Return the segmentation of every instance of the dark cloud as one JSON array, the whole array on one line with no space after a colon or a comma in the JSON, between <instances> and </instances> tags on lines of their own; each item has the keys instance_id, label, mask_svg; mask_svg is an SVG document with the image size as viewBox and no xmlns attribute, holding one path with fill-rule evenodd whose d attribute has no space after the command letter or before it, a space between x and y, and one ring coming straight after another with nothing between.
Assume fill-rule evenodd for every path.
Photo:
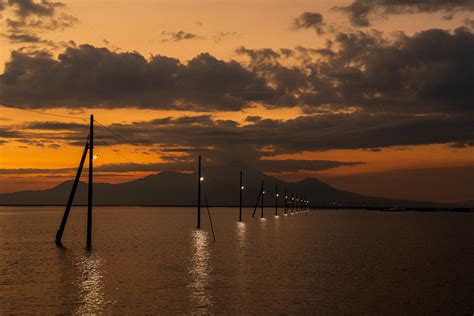
<instances>
[{"instance_id":1,"label":"dark cloud","mask_svg":"<svg viewBox=\"0 0 474 316\"><path fill-rule=\"evenodd\" d=\"M411 37L402 34L395 40L387 41L379 35L363 33L339 34L335 39L340 48L336 55L325 62L314 64L314 79L310 81L314 91L301 96L304 104L318 106L330 105L344 107L351 105L371 111L408 112L419 113L472 111L472 105L474 101L474 65L471 60L474 53L474 34L465 29L461 28L452 32L436 29L420 32ZM310 112L312 107L308 105Z\"/></svg>"},{"instance_id":2,"label":"dark cloud","mask_svg":"<svg viewBox=\"0 0 474 316\"><path fill-rule=\"evenodd\" d=\"M40 130L61 131L87 131L89 127L89 126L85 124L73 123L68 123L55 121L51 122L48 121L44 122L32 122L27 124L23 126L23 128L33 130Z\"/></svg>"},{"instance_id":3,"label":"dark cloud","mask_svg":"<svg viewBox=\"0 0 474 316\"><path fill-rule=\"evenodd\" d=\"M353 166L363 164L362 162L342 162L338 161L316 160L296 160L292 159L286 160L267 160L259 160L257 164L257 168L262 171L267 172L294 172L307 170L310 171L326 170L343 166Z\"/></svg>"},{"instance_id":4,"label":"dark cloud","mask_svg":"<svg viewBox=\"0 0 474 316\"><path fill-rule=\"evenodd\" d=\"M219 43L223 41L232 38L237 37L240 35L236 32L216 32L212 37L214 41L214 42Z\"/></svg>"},{"instance_id":5,"label":"dark cloud","mask_svg":"<svg viewBox=\"0 0 474 316\"><path fill-rule=\"evenodd\" d=\"M162 31L160 35L161 35L162 39L160 40L163 42L177 42L185 40L191 40L201 39L205 38L201 36L196 34L182 31L174 32L170 32Z\"/></svg>"},{"instance_id":6,"label":"dark cloud","mask_svg":"<svg viewBox=\"0 0 474 316\"><path fill-rule=\"evenodd\" d=\"M182 153L179 159L188 159L187 155L206 150L209 157L216 161L229 161L233 160L254 161L280 154L289 154L307 151L320 151L334 149L373 149L378 150L385 147L451 143L470 143L474 138L474 120L473 116L434 114L429 115L387 114L381 116L364 113L354 113L350 114L322 114L303 116L286 121L250 117L245 125L238 125L236 121L214 120L205 116L162 119L128 124L113 124L109 127L135 144L142 146L156 147L155 152ZM77 140L79 145L83 144L87 130L80 130L80 126L72 123L69 133L37 135L40 141ZM98 125L96 130L100 137L112 145L127 144L123 139L116 138ZM40 126L47 130L66 130L67 124L58 127L54 124L36 122L32 126ZM168 159L177 159L172 154ZM22 137L16 133L14 137Z\"/></svg>"},{"instance_id":7,"label":"dark cloud","mask_svg":"<svg viewBox=\"0 0 474 316\"><path fill-rule=\"evenodd\" d=\"M208 54L201 54L183 65L179 60L159 55L147 60L137 52L116 53L104 48L98 48L88 45L82 45L78 47L70 47L56 59L46 53L38 53L34 55L25 54L18 51L12 53L10 61L6 63L4 72L0 77L0 97L4 101L30 106L48 107L67 106L72 108L82 106L96 106L116 108L121 107L137 107L162 109L171 108L175 109L238 110L253 101L264 101L272 96L273 91L262 78L233 61L226 62L215 58Z\"/></svg>"},{"instance_id":8,"label":"dark cloud","mask_svg":"<svg viewBox=\"0 0 474 316\"><path fill-rule=\"evenodd\" d=\"M0 126L0 138L13 138L18 137L22 134L20 132L15 130L13 126Z\"/></svg>"},{"instance_id":9,"label":"dark cloud","mask_svg":"<svg viewBox=\"0 0 474 316\"><path fill-rule=\"evenodd\" d=\"M470 0L354 0L350 5L342 7L335 8L348 13L350 16L351 23L357 26L369 26L372 18L377 15L381 16L411 13L428 13L439 12L443 13L445 19L451 19L454 14L459 11L474 11L474 1Z\"/></svg>"},{"instance_id":10,"label":"dark cloud","mask_svg":"<svg viewBox=\"0 0 474 316\"><path fill-rule=\"evenodd\" d=\"M470 139L472 140L462 141L460 141L452 143L451 146L453 148L459 148L474 147L474 139Z\"/></svg>"},{"instance_id":11,"label":"dark cloud","mask_svg":"<svg viewBox=\"0 0 474 316\"><path fill-rule=\"evenodd\" d=\"M474 29L474 19L472 19L466 18L464 21L465 25L469 28Z\"/></svg>"},{"instance_id":12,"label":"dark cloud","mask_svg":"<svg viewBox=\"0 0 474 316\"><path fill-rule=\"evenodd\" d=\"M12 34L8 34L6 37L10 42L17 43L17 42L24 43L39 43L43 40L41 38L35 35L31 34L24 34L10 33Z\"/></svg>"},{"instance_id":13,"label":"dark cloud","mask_svg":"<svg viewBox=\"0 0 474 316\"><path fill-rule=\"evenodd\" d=\"M248 57L248 65L219 60L208 54L202 54L183 64L177 59L156 55L147 60L136 52L119 53L87 45L69 48L56 59L45 53L27 54L15 51L0 78L0 100L31 107L76 107L91 106L113 108L121 107L189 109L201 111L224 110L236 111L258 102L269 108L299 106L307 115L286 121L266 119L261 117L248 117L243 125L231 120L218 120L209 115L173 118L169 117L130 124L114 124L109 127L137 144L148 147L150 152L157 152L166 163L185 163L191 161L197 151L205 151L210 161L219 162L235 160L257 162L276 155L335 149L356 149L379 150L384 147L429 144L451 144L456 147L471 145L474 138L474 62L474 34L465 27L452 31L431 29L410 36L400 33L388 39L380 32L340 33L322 50L298 47L294 49L252 49L240 47L237 52ZM28 130L42 130L43 140L60 141L83 146L85 136L81 125L58 125L54 122L30 123ZM123 143L98 127L97 132L113 145ZM17 135L5 138L31 137L31 133L16 131ZM285 62L287 58L300 63L289 66Z\"/></svg>"},{"instance_id":14,"label":"dark cloud","mask_svg":"<svg viewBox=\"0 0 474 316\"><path fill-rule=\"evenodd\" d=\"M0 169L0 175L11 175L32 174L58 174L67 173L72 171L76 169L74 168L68 168L48 169L26 168L21 168L19 169Z\"/></svg>"},{"instance_id":15,"label":"dark cloud","mask_svg":"<svg viewBox=\"0 0 474 316\"><path fill-rule=\"evenodd\" d=\"M48 148L55 149L59 149L61 146L58 144L50 144L49 143Z\"/></svg>"},{"instance_id":16,"label":"dark cloud","mask_svg":"<svg viewBox=\"0 0 474 316\"><path fill-rule=\"evenodd\" d=\"M279 62L282 57L286 58L293 55L293 51L282 49L278 51L269 48L257 49L249 49L242 46L236 50L236 54L247 55L250 59L249 68L261 78L264 78L268 84L273 87L273 95L265 100L268 108L283 107L290 107L298 105L297 95L303 90L307 88L308 78L304 68L294 66L290 67L284 66Z\"/></svg>"},{"instance_id":17,"label":"dark cloud","mask_svg":"<svg viewBox=\"0 0 474 316\"><path fill-rule=\"evenodd\" d=\"M311 28L315 30L317 34L321 35L325 33L326 24L323 21L323 17L320 13L314 12L304 12L298 17L293 20L292 27L296 29L307 29Z\"/></svg>"},{"instance_id":18,"label":"dark cloud","mask_svg":"<svg viewBox=\"0 0 474 316\"><path fill-rule=\"evenodd\" d=\"M236 52L249 56L249 67L272 86L275 92L273 102L265 105L269 107L290 106L300 106L307 113L329 112L343 109L352 111L418 113L457 113L465 111L472 111L474 70L471 58L474 54L474 34L466 28L459 28L453 31L432 29L409 36L399 32L395 37L387 38L379 31L367 32L338 33L325 49L317 49L296 47L291 57L302 62L301 67L286 66L281 62L282 54L278 51L270 49L261 49L255 50L241 47Z\"/></svg>"},{"instance_id":19,"label":"dark cloud","mask_svg":"<svg viewBox=\"0 0 474 316\"><path fill-rule=\"evenodd\" d=\"M94 167L94 171L100 173L109 175L112 172L116 173L135 172L151 172L174 171L194 171L195 167L195 161L179 161L177 160L158 163L113 163L105 164ZM293 172L303 170L309 170L314 171L325 170L345 166L353 166L361 163L358 162L346 162L319 160L262 160L257 163L256 167L261 171L266 172ZM0 175L44 174L61 174L74 172L76 168L67 168L47 169L23 168L21 169L0 169ZM211 166L216 164L211 164Z\"/></svg>"},{"instance_id":20,"label":"dark cloud","mask_svg":"<svg viewBox=\"0 0 474 316\"><path fill-rule=\"evenodd\" d=\"M38 1L28 0L8 0L7 4L14 7L17 15L24 18L32 15L41 16L54 16L56 9L64 6L64 4L59 2L52 2L45 0Z\"/></svg>"},{"instance_id":21,"label":"dark cloud","mask_svg":"<svg viewBox=\"0 0 474 316\"><path fill-rule=\"evenodd\" d=\"M373 112L429 113L457 113L464 111L472 111L474 67L471 60L474 53L474 34L466 28L459 28L453 31L431 29L410 36L400 33L394 37L386 38L379 32L338 33L323 49L298 47L294 49L250 49L242 46L236 50L238 54L248 56L248 65L242 65L234 61L219 60L208 54L198 55L185 64L176 59L158 55L147 59L135 52L120 53L87 45L67 48L57 59L46 53L29 54L14 50L0 77L0 99L15 104L33 107L102 107L111 108L130 107L205 111L222 110L235 111L252 106L257 102L269 108L300 106L307 114L345 110ZM283 60L291 58L291 67Z\"/></svg>"},{"instance_id":22,"label":"dark cloud","mask_svg":"<svg viewBox=\"0 0 474 316\"><path fill-rule=\"evenodd\" d=\"M293 172L303 170L309 170L313 171L324 170L345 166L352 166L362 164L359 162L346 162L319 160L260 160L253 163L255 167L264 172ZM147 172L170 171L193 171L195 168L195 160L190 161L168 161L164 163L151 163L141 164L131 163L107 164L97 167L97 171L104 172Z\"/></svg>"},{"instance_id":23,"label":"dark cloud","mask_svg":"<svg viewBox=\"0 0 474 316\"><path fill-rule=\"evenodd\" d=\"M33 47L48 47L50 48L56 45L51 41L42 39L38 33L47 31L60 30L73 26L78 21L75 17L64 12L65 5L60 2L53 2L45 0L38 1L28 0L9 0L0 4L0 10L11 10L10 18L5 19L5 31L2 35L6 38L13 44L27 44Z\"/></svg>"},{"instance_id":24,"label":"dark cloud","mask_svg":"<svg viewBox=\"0 0 474 316\"><path fill-rule=\"evenodd\" d=\"M41 18L30 18L10 19L6 19L6 24L10 32L27 31L46 31L63 30L67 28L73 27L79 20L73 16L63 13L53 17Z\"/></svg>"},{"instance_id":25,"label":"dark cloud","mask_svg":"<svg viewBox=\"0 0 474 316\"><path fill-rule=\"evenodd\" d=\"M96 125L96 151L100 156L103 151L116 151L116 146L133 144L146 148L149 153L159 158L163 162L152 164L103 165L99 170L105 172L136 171L190 170L197 154L204 154L209 164L221 164L236 160L244 161L263 171L272 172L292 172L300 170L318 170L357 165L363 162L352 162L309 160L271 160L279 155L339 149L364 149L376 151L389 147L434 144L449 144L453 147L460 148L472 145L474 141L474 117L467 115L454 115L438 114L424 115L394 114L374 115L367 113L356 112L347 114L324 114L308 115L285 121L253 117L248 117L245 125L240 125L236 122L227 120L217 120L208 115L172 118L169 117L131 123L118 123L107 126L116 133L124 136L126 140L115 136L101 126ZM26 133L10 128L0 129L0 139L17 141L32 146L55 146L65 142L83 147L87 132L87 126L75 123L43 122L32 122L20 128L42 131L36 134Z\"/></svg>"}]
</instances>

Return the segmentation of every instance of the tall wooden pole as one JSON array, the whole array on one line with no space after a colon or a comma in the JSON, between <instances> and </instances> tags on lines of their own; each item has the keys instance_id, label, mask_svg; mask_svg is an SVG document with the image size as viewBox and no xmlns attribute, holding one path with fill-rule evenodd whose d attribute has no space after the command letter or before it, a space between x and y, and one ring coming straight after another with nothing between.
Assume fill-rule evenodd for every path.
<instances>
[{"instance_id":1,"label":"tall wooden pole","mask_svg":"<svg viewBox=\"0 0 474 316\"><path fill-rule=\"evenodd\" d=\"M278 214L278 195L279 197L278 191L278 187L276 183L275 188L275 216L279 215Z\"/></svg>"},{"instance_id":2,"label":"tall wooden pole","mask_svg":"<svg viewBox=\"0 0 474 316\"><path fill-rule=\"evenodd\" d=\"M89 146L89 136L88 136L80 162L73 185L71 190L63 217L59 228L57 232L55 241L58 246L60 246L63 233L65 228L75 195L84 164L88 152Z\"/></svg>"},{"instance_id":3,"label":"tall wooden pole","mask_svg":"<svg viewBox=\"0 0 474 316\"><path fill-rule=\"evenodd\" d=\"M201 157L199 154L198 161L198 194L197 213L197 229L200 229L201 225L201 180Z\"/></svg>"},{"instance_id":4,"label":"tall wooden pole","mask_svg":"<svg viewBox=\"0 0 474 316\"><path fill-rule=\"evenodd\" d=\"M262 199L261 200L261 218L264 218L264 193L265 195L264 186L264 182L262 179L261 186L261 195Z\"/></svg>"},{"instance_id":5,"label":"tall wooden pole","mask_svg":"<svg viewBox=\"0 0 474 316\"><path fill-rule=\"evenodd\" d=\"M291 193L290 204L290 213L293 213L293 208L295 201L295 196L294 198L293 193Z\"/></svg>"},{"instance_id":6,"label":"tall wooden pole","mask_svg":"<svg viewBox=\"0 0 474 316\"><path fill-rule=\"evenodd\" d=\"M90 248L92 244L92 215L93 193L93 162L94 156L93 152L94 146L94 132L93 128L94 118L92 114L90 117L90 123L89 146L89 172L88 195L88 205L87 228L87 248Z\"/></svg>"},{"instance_id":7,"label":"tall wooden pole","mask_svg":"<svg viewBox=\"0 0 474 316\"><path fill-rule=\"evenodd\" d=\"M255 206L253 211L252 218L256 217L255 216L256 211L258 206L258 204L262 195L262 190L260 190L259 193Z\"/></svg>"},{"instance_id":8,"label":"tall wooden pole","mask_svg":"<svg viewBox=\"0 0 474 316\"><path fill-rule=\"evenodd\" d=\"M242 175L242 171L240 171L240 179L239 196L239 222L242 222L242 196L244 187L243 186Z\"/></svg>"},{"instance_id":9,"label":"tall wooden pole","mask_svg":"<svg viewBox=\"0 0 474 316\"><path fill-rule=\"evenodd\" d=\"M288 198L286 188L284 190L284 214L287 214L287 200Z\"/></svg>"}]
</instances>

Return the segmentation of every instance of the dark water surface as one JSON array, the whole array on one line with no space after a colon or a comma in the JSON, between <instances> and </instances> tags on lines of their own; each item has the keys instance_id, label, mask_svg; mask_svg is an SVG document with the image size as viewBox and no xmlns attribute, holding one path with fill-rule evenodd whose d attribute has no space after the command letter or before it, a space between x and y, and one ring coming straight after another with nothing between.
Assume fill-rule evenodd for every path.
<instances>
[{"instance_id":1,"label":"dark water surface","mask_svg":"<svg viewBox=\"0 0 474 316\"><path fill-rule=\"evenodd\" d=\"M203 213L204 230L195 231L195 208L95 207L94 212L93 250L85 251L85 208L73 208L63 239L64 249L56 247L53 240L63 212L62 207L0 207L0 314L23 313L61 314L105 313L162 314L362 314L473 314L474 307L474 214L460 213L419 213L413 212L391 213L360 211L319 211L275 218L270 210L266 211L268 218L264 220L250 218L251 209L245 209L244 223L236 223L238 209L228 208L211 208L217 241L213 244L206 213Z\"/></svg>"}]
</instances>

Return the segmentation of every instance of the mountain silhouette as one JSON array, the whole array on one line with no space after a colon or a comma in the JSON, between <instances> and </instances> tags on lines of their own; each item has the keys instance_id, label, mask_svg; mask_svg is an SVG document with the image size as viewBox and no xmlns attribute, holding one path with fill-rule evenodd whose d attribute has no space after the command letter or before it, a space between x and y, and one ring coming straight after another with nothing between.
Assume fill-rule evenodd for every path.
<instances>
[{"instance_id":1,"label":"mountain silhouette","mask_svg":"<svg viewBox=\"0 0 474 316\"><path fill-rule=\"evenodd\" d=\"M287 195L296 194L307 197L312 206L330 206L334 205L349 206L366 206L381 207L385 206L408 207L440 207L440 203L387 199L362 195L337 189L314 178L309 178L296 182L286 182L277 178L266 175L254 168L240 161L234 161L226 165L203 167L202 197L206 196L210 205L229 206L237 206L239 202L239 172L243 171L243 183L245 187L243 195L243 205L248 206L255 206L263 179L265 193L264 202L265 206L275 206L275 185L277 185L280 196L279 201L280 206L284 205L283 193L286 188ZM149 206L158 205L191 206L197 204L197 177L195 173L163 172L127 182L117 184L99 183L94 183L94 205L136 205ZM0 205L65 205L72 186L73 181L66 181L50 189L0 194ZM87 205L87 183L80 182L74 200L75 205Z\"/></svg>"}]
</instances>

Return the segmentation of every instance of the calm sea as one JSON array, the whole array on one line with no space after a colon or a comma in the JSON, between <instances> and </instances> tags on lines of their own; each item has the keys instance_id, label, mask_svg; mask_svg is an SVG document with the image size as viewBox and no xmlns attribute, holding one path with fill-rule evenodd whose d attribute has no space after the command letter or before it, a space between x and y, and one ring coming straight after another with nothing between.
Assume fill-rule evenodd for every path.
<instances>
[{"instance_id":1,"label":"calm sea","mask_svg":"<svg viewBox=\"0 0 474 316\"><path fill-rule=\"evenodd\" d=\"M86 208L73 208L63 239L65 248L56 247L53 240L63 212L62 207L1 207L0 212L0 314L85 314L294 314L469 314L474 313L474 214L441 212L433 213L402 212L392 213L341 210L337 211L324 210L295 215L274 217L273 210L267 209L265 220L251 218L251 209L244 209L244 223L236 223L238 208L211 208L216 240L214 244L205 208L203 214L203 230L195 230L195 208L95 207L94 213L93 250L85 251Z\"/></svg>"}]
</instances>

